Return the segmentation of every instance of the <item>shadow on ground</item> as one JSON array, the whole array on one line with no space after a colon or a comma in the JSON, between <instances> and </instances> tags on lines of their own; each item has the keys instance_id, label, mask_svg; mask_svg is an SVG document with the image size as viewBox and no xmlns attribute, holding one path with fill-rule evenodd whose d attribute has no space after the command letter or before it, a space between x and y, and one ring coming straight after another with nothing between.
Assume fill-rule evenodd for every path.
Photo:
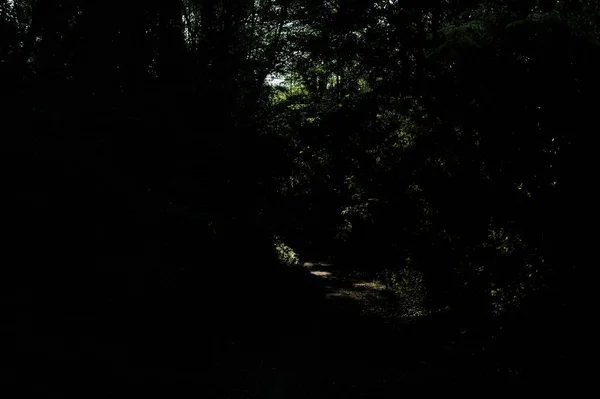
<instances>
[{"instance_id":1,"label":"shadow on ground","mask_svg":"<svg viewBox=\"0 0 600 399\"><path fill-rule=\"evenodd\" d=\"M147 258L119 257L99 260L112 264L109 272L36 278L24 274L13 276L11 296L3 291L2 304L10 310L2 319L2 338L7 344L2 359L2 383L17 383L45 393L61 393L73 390L72 380L99 387L97 392L109 393L111 383L134 384L142 389L157 384L180 384L203 396L225 398L396 397L404 384L436 382L519 382L519 376L508 371L495 357L493 343L481 341L471 332L465 335L441 313L418 321L383 318L376 312L368 312L369 306L382 306L394 299L379 286L351 277L331 264L315 263L296 268L276 269L267 274L235 282L227 279L227 273L216 272L208 261L205 268L178 267L167 272L127 273L118 270L140 270L131 266L135 263L146 266Z\"/></svg>"}]
</instances>

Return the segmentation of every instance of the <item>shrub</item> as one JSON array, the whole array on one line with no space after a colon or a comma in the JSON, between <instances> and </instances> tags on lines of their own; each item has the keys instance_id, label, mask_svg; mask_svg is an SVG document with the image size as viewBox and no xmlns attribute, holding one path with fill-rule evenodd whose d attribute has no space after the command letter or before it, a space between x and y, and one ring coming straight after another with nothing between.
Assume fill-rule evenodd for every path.
<instances>
[{"instance_id":1,"label":"shrub","mask_svg":"<svg viewBox=\"0 0 600 399\"><path fill-rule=\"evenodd\" d=\"M274 248L278 258L281 262L287 266L300 266L300 259L298 254L290 247L283 242L279 236L274 236Z\"/></svg>"},{"instance_id":2,"label":"shrub","mask_svg":"<svg viewBox=\"0 0 600 399\"><path fill-rule=\"evenodd\" d=\"M402 300L405 316L414 317L425 314L425 309L424 304L427 297L422 274L416 269L408 267L400 269L386 269L378 274L378 280L388 288L395 292Z\"/></svg>"}]
</instances>

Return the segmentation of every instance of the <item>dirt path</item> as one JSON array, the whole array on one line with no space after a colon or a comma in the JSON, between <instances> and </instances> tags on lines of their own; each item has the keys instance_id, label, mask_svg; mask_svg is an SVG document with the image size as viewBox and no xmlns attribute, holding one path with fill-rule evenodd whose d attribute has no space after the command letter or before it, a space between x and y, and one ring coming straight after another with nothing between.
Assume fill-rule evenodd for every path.
<instances>
[{"instance_id":1,"label":"dirt path","mask_svg":"<svg viewBox=\"0 0 600 399\"><path fill-rule=\"evenodd\" d=\"M357 312L364 317L379 318L389 323L404 324L401 312L402 302L396 295L380 283L353 276L330 263L316 263L308 262L303 265L317 278L322 286L325 297L326 310L345 314L349 312Z\"/></svg>"},{"instance_id":2,"label":"dirt path","mask_svg":"<svg viewBox=\"0 0 600 399\"><path fill-rule=\"evenodd\" d=\"M320 309L311 321L311 334L285 337L277 357L277 362L273 363L264 382L265 389L258 397L273 398L340 397L367 397L372 395L387 396L399 391L399 385L408 383L407 377L420 367L418 357L402 337L408 324L395 314L391 305L396 298L380 284L351 277L330 263L304 263L324 295Z\"/></svg>"}]
</instances>

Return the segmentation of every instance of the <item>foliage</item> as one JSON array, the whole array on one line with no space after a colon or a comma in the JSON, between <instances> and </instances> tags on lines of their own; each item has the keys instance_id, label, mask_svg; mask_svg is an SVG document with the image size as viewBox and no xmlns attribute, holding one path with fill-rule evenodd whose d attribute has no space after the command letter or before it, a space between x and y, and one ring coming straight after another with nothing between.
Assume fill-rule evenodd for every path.
<instances>
[{"instance_id":1,"label":"foliage","mask_svg":"<svg viewBox=\"0 0 600 399\"><path fill-rule=\"evenodd\" d=\"M300 259L298 254L296 254L294 250L283 242L282 242L280 238L276 236L274 239L274 248L277 254L278 259L288 267L295 266L300 266Z\"/></svg>"},{"instance_id":2,"label":"foliage","mask_svg":"<svg viewBox=\"0 0 600 399\"><path fill-rule=\"evenodd\" d=\"M386 287L394 291L399 297L403 303L403 306L406 310L404 317L408 318L421 317L426 314L425 304L427 297L422 274L417 270L410 267L405 267L401 269L390 269L380 272L378 280L382 282Z\"/></svg>"}]
</instances>

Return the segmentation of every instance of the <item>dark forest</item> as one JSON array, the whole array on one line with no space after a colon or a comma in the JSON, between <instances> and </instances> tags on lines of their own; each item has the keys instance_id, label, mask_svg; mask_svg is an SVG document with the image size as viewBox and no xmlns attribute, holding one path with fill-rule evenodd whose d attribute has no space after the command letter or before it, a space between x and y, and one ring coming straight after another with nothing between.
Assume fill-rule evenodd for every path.
<instances>
[{"instance_id":1,"label":"dark forest","mask_svg":"<svg viewBox=\"0 0 600 399\"><path fill-rule=\"evenodd\" d=\"M426 383L497 384L584 384L591 379L591 306L594 154L600 86L600 2L583 0L0 0L0 224L2 232L0 266L0 384L18 384L29 392L55 395L78 391L110 395L122 384L135 385L137 394L164 383L204 398L328 398L399 397L403 384Z\"/></svg>"}]
</instances>

